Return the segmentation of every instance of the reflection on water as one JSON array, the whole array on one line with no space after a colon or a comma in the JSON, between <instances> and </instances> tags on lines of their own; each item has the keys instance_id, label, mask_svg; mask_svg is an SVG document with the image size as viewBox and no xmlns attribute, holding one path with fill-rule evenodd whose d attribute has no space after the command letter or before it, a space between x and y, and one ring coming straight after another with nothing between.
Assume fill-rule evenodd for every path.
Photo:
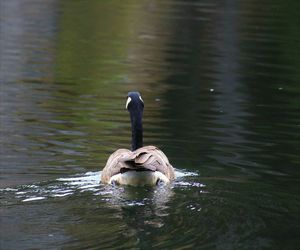
<instances>
[{"instance_id":1,"label":"reflection on water","mask_svg":"<svg viewBox=\"0 0 300 250\"><path fill-rule=\"evenodd\" d=\"M47 206L47 202L62 204L66 202L83 200L89 203L89 210L99 209L100 205L102 211L110 210L113 211L113 217L118 219L124 221L126 228L123 236L141 237L146 228L160 228L166 225L164 218L169 216L169 202L175 194L173 190L182 187L183 190L188 187L197 187L199 193L203 193L205 185L200 183L194 182L190 177L196 177L197 173L176 171L176 181L171 185L165 185L154 187L139 187L108 186L100 184L101 172L97 172L88 172L82 175L78 174L74 176L61 178L51 181L19 186L12 188L5 188L0 190L2 197L0 205L10 207L17 206L23 203L27 203L32 206L34 205L43 207L45 213L49 214ZM86 228L84 234L94 235L93 228ZM39 223L40 217L32 217L30 223ZM189 205L185 208L192 210L197 209L193 205ZM114 240L117 235L110 235L110 241ZM77 237L83 237L81 231ZM52 238L55 234L49 232ZM101 229L106 227L98 225ZM202 208L197 208L198 212ZM15 216L20 216L17 212ZM117 245L118 241L114 243Z\"/></svg>"},{"instance_id":2,"label":"reflection on water","mask_svg":"<svg viewBox=\"0 0 300 250\"><path fill-rule=\"evenodd\" d=\"M151 248L168 249L295 249L299 244L299 140L300 130L299 87L300 75L298 3L265 0L261 1L182 1L178 0L156 1L48 1L44 2L12 0L0 2L1 21L0 26L0 123L1 212L0 249L62 248L69 249L98 248L147 249ZM126 93L131 90L141 91L145 102L144 125L145 143L160 146L178 170L178 178L173 185L154 188L112 187L99 184L101 170L110 154L118 148L128 148L130 144L130 126L128 113L124 108Z\"/></svg>"}]
</instances>

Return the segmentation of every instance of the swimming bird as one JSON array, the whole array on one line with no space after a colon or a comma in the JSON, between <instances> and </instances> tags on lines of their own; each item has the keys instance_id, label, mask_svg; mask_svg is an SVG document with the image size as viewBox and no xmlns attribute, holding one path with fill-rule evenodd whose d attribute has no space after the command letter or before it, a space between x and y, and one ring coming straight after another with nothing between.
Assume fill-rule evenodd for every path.
<instances>
[{"instance_id":1,"label":"swimming bird","mask_svg":"<svg viewBox=\"0 0 300 250\"><path fill-rule=\"evenodd\" d=\"M162 183L168 183L174 179L175 177L174 169L166 156L160 149L155 146L143 146L143 132L142 119L144 107L144 102L139 92L129 92L127 97L126 108L130 114L132 133L132 150L124 149L117 149L108 159L106 165L102 172L101 179L101 183L139 186L148 185L156 185Z\"/></svg>"}]
</instances>

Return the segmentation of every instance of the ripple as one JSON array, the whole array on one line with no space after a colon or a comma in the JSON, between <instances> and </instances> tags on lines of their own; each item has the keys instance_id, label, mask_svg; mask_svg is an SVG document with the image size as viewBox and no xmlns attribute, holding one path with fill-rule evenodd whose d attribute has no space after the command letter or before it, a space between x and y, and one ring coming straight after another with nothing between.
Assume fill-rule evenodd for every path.
<instances>
[{"instance_id":1,"label":"ripple","mask_svg":"<svg viewBox=\"0 0 300 250\"><path fill-rule=\"evenodd\" d=\"M21 201L23 202L34 201L46 199L46 197L32 197L30 198L28 198Z\"/></svg>"},{"instance_id":2,"label":"ripple","mask_svg":"<svg viewBox=\"0 0 300 250\"><path fill-rule=\"evenodd\" d=\"M75 195L79 192L89 192L96 196L103 196L104 200L108 200L117 203L129 206L139 206L147 204L148 200L143 198L137 200L133 200L126 196L126 188L130 189L132 187L122 187L124 186L116 187L103 185L100 183L101 177L101 171L97 171L95 172L87 172L83 174L79 174L68 177L62 177L52 181L46 181L33 184L23 185L16 188L8 188L0 189L1 195L7 196L5 200L11 204L19 201L26 202L33 202L55 198L64 198L68 196ZM197 173L180 170L176 170L176 180L174 183L175 186L188 187L197 187L201 188L206 186L202 184L194 182L188 182L188 180L181 181L190 176L190 177L197 176ZM165 189L156 188L153 193L153 199L157 201L157 203L162 203L163 200L167 200L164 193Z\"/></svg>"}]
</instances>

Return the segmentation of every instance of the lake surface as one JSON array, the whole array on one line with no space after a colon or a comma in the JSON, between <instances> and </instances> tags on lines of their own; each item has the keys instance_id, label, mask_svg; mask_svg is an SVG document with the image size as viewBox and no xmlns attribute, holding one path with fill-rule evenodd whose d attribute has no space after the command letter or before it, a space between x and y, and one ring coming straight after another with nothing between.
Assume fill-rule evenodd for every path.
<instances>
[{"instance_id":1,"label":"lake surface","mask_svg":"<svg viewBox=\"0 0 300 250\"><path fill-rule=\"evenodd\" d=\"M0 2L0 82L1 180L0 184L1 206L0 249L279 249L298 249L300 244L300 54L299 1L259 0L189 1L170 0L162 1L57 1L10 0ZM127 91L140 90L145 101L144 124L144 143L157 145L164 151L177 172L177 179L171 185L152 188L114 187L99 184L101 172L110 154L118 148L129 148L131 135L129 116L125 108Z\"/></svg>"}]
</instances>

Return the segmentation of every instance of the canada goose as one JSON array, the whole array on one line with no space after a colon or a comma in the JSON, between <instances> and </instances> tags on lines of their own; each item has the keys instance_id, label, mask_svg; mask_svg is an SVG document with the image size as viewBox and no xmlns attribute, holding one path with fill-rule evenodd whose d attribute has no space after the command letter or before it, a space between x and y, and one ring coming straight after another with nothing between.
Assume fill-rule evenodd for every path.
<instances>
[{"instance_id":1,"label":"canada goose","mask_svg":"<svg viewBox=\"0 0 300 250\"><path fill-rule=\"evenodd\" d=\"M154 146L147 146L143 147L143 135L142 118L144 106L144 103L139 92L129 92L127 97L126 108L129 111L130 115L132 131L132 151L125 149L119 149L110 156L102 172L101 181L102 183L115 184L139 186L146 185L155 185L161 182L168 183L175 178L174 168L172 166L169 162L166 156L161 150Z\"/></svg>"}]
</instances>

